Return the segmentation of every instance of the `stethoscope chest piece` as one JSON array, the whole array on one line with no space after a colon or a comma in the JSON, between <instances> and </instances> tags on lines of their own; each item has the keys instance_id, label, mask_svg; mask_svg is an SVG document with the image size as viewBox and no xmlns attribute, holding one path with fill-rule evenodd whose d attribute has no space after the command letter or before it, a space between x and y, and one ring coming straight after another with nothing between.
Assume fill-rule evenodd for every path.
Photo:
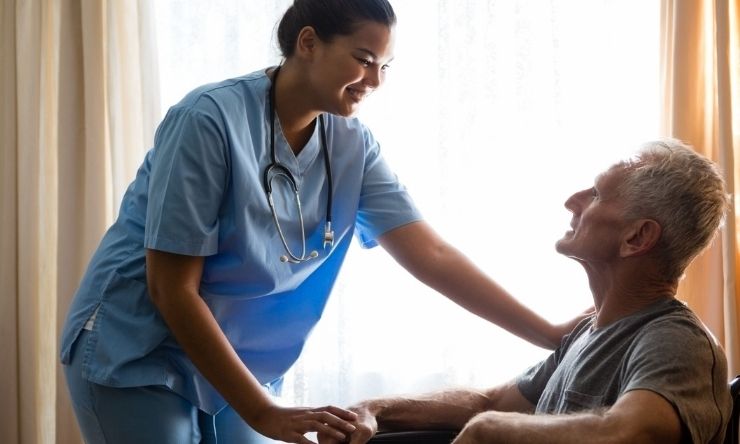
<instances>
[{"instance_id":1,"label":"stethoscope chest piece","mask_svg":"<svg viewBox=\"0 0 740 444\"><path fill-rule=\"evenodd\" d=\"M331 222L327 221L325 226L324 235L323 247L325 248L328 246L331 248L334 244L334 232L331 227Z\"/></svg>"}]
</instances>

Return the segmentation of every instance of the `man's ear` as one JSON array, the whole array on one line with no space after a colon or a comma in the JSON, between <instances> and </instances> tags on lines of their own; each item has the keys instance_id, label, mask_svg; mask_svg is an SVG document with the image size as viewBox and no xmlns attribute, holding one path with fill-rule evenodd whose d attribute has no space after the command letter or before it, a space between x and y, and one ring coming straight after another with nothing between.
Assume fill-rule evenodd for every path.
<instances>
[{"instance_id":1,"label":"man's ear","mask_svg":"<svg viewBox=\"0 0 740 444\"><path fill-rule=\"evenodd\" d=\"M319 38L312 26L304 26L299 32L296 41L295 54L308 59L313 57Z\"/></svg>"},{"instance_id":2,"label":"man's ear","mask_svg":"<svg viewBox=\"0 0 740 444\"><path fill-rule=\"evenodd\" d=\"M620 257L638 256L648 253L656 245L662 234L662 228L657 221L650 219L640 219L635 221L631 224L626 232L620 247Z\"/></svg>"}]
</instances>

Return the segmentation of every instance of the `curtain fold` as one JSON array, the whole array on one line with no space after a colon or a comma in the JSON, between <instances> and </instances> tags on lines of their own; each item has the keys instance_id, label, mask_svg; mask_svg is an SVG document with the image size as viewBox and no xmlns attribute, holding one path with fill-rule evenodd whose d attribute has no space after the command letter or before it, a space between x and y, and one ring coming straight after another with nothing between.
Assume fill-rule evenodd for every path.
<instances>
[{"instance_id":1,"label":"curtain fold","mask_svg":"<svg viewBox=\"0 0 740 444\"><path fill-rule=\"evenodd\" d=\"M2 71L0 89L1 106L0 199L0 286L4 292L0 305L0 345L7 356L0 366L0 442L37 443L81 443L58 358L58 339L67 308L86 265L102 235L115 216L121 196L152 141L152 133L160 116L152 5L149 1L3 0L0 4Z\"/></svg>"},{"instance_id":2,"label":"curtain fold","mask_svg":"<svg viewBox=\"0 0 740 444\"><path fill-rule=\"evenodd\" d=\"M740 332L739 315L740 287L737 281L737 275L740 270L740 241L739 232L740 220L738 216L737 191L740 154L740 125L733 125L733 120L740 120L740 91L740 64L737 59L740 54L740 27L738 1L718 1L715 8L716 34L716 43L717 103L718 159L723 168L729 189L732 190L734 202L721 237L723 254L724 290L723 294L724 308L724 344L729 354L730 370L734 375L740 373L740 343L738 339Z\"/></svg>"},{"instance_id":3,"label":"curtain fold","mask_svg":"<svg viewBox=\"0 0 740 444\"><path fill-rule=\"evenodd\" d=\"M729 373L733 375L740 373L739 311L740 291L736 277L740 267L740 248L737 187L739 170L740 128L738 121L740 117L740 65L738 61L740 42L738 0L704 0L698 1L664 0L662 6L662 79L664 90L664 109L663 132L667 135L688 141L700 152L718 162L726 178L728 191L733 196L733 206L728 213L721 233L712 244L689 268L679 287L679 297L692 307L724 346L728 359Z\"/></svg>"},{"instance_id":4,"label":"curtain fold","mask_svg":"<svg viewBox=\"0 0 740 444\"><path fill-rule=\"evenodd\" d=\"M15 60L16 56L15 39L16 22L14 0L1 0L0 5L0 51L3 68L0 72L0 269L0 287L8 296L0 296L0 348L3 352L5 359L0 365L0 409L3 413L0 417L0 440L7 442L18 442L18 394L17 299L18 284L17 273L17 259L18 250L16 238L17 226L17 157L16 104L17 100Z\"/></svg>"},{"instance_id":5,"label":"curtain fold","mask_svg":"<svg viewBox=\"0 0 740 444\"><path fill-rule=\"evenodd\" d=\"M2 336L12 354L3 363L3 398L3 412L11 412L0 427L6 442L51 442L55 441L54 428L55 356L56 344L54 306L48 303L47 295L55 293L57 270L56 262L58 197L56 183L58 172L55 144L57 126L57 77L59 58L54 46L59 34L59 6L53 2L6 2L2 6L2 20L4 32L3 57L3 178L2 204L3 214L3 243L8 249L3 248L2 275L2 288L14 291L15 300L4 300L1 323L13 327ZM14 228L12 232L5 228L5 223Z\"/></svg>"}]
</instances>

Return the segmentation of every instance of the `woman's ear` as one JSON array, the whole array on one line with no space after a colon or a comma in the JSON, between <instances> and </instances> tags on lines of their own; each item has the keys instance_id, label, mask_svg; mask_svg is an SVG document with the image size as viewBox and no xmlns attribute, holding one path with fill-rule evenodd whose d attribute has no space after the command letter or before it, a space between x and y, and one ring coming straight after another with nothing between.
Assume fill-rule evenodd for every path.
<instances>
[{"instance_id":1,"label":"woman's ear","mask_svg":"<svg viewBox=\"0 0 740 444\"><path fill-rule=\"evenodd\" d=\"M650 252L657 243L661 236L662 232L662 228L658 222L652 219L639 219L632 223L626 232L620 247L620 257L639 256Z\"/></svg>"},{"instance_id":2,"label":"woman's ear","mask_svg":"<svg viewBox=\"0 0 740 444\"><path fill-rule=\"evenodd\" d=\"M296 42L295 54L304 58L312 58L314 54L319 38L312 26L305 26L299 31Z\"/></svg>"}]
</instances>

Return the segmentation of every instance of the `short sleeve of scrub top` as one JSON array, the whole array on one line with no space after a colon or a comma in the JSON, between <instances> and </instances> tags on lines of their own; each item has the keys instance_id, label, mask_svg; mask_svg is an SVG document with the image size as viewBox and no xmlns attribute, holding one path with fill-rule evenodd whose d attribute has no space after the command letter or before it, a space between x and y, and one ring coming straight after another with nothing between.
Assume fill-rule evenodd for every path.
<instances>
[{"instance_id":1,"label":"short sleeve of scrub top","mask_svg":"<svg viewBox=\"0 0 740 444\"><path fill-rule=\"evenodd\" d=\"M219 208L223 194L227 186L229 165L228 152L225 148L224 131L216 121L198 108L190 107L172 108L166 117L167 125L161 125L156 135L158 149L150 177L149 192L149 204L147 208L145 247L174 253L195 256L206 256L216 254L218 250L219 218Z\"/></svg>"},{"instance_id":2,"label":"short sleeve of scrub top","mask_svg":"<svg viewBox=\"0 0 740 444\"><path fill-rule=\"evenodd\" d=\"M390 168L381 155L379 144L367 128L363 126L363 135L367 149L361 195L356 220L356 230L355 234L363 248L371 248L377 246L377 237L390 230L398 227L399 213L404 211L408 212L407 221L414 221L422 218L416 210L413 202L405 187L401 185L397 176Z\"/></svg>"}]
</instances>

